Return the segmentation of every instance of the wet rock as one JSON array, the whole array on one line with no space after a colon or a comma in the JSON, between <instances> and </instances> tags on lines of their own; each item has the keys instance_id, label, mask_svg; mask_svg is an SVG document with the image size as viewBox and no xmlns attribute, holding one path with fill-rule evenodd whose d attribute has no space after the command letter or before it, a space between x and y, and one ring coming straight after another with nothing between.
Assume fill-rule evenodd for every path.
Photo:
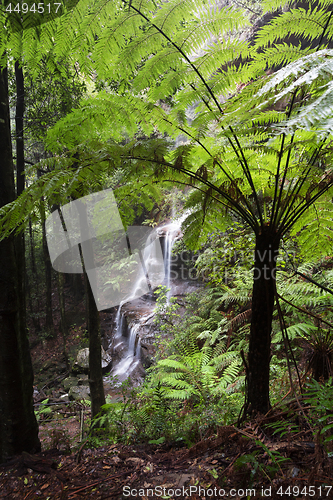
<instances>
[{"instance_id":1,"label":"wet rock","mask_svg":"<svg viewBox=\"0 0 333 500\"><path fill-rule=\"evenodd\" d=\"M112 355L113 363L116 364L122 360L126 354L128 347L126 343L122 340L123 341L119 341L113 346L112 351Z\"/></svg>"},{"instance_id":2,"label":"wet rock","mask_svg":"<svg viewBox=\"0 0 333 500\"><path fill-rule=\"evenodd\" d=\"M70 400L75 400L90 399L90 391L89 386L77 386L75 387L71 387L69 391L68 396Z\"/></svg>"},{"instance_id":3,"label":"wet rock","mask_svg":"<svg viewBox=\"0 0 333 500\"><path fill-rule=\"evenodd\" d=\"M142 366L146 369L150 367L153 363L154 361L155 347L152 345L146 344L142 342L141 343L141 360Z\"/></svg>"},{"instance_id":4,"label":"wet rock","mask_svg":"<svg viewBox=\"0 0 333 500\"><path fill-rule=\"evenodd\" d=\"M79 350L76 360L72 368L72 373L88 373L89 369L89 348L86 348ZM102 369L103 373L107 372L111 367L112 363L112 359L110 355L104 350L101 345L102 365Z\"/></svg>"},{"instance_id":5,"label":"wet rock","mask_svg":"<svg viewBox=\"0 0 333 500\"><path fill-rule=\"evenodd\" d=\"M141 363L137 363L134 369L131 371L130 376L131 381L134 387L135 386L141 386L144 381L144 380L146 373Z\"/></svg>"}]
</instances>

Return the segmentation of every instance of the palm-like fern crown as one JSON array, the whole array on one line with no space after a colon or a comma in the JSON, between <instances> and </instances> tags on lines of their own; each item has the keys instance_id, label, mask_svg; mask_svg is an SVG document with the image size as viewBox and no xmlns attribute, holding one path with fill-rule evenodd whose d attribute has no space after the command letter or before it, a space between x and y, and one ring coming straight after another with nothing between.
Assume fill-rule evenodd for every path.
<instances>
[{"instance_id":1,"label":"palm-like fern crown","mask_svg":"<svg viewBox=\"0 0 333 500\"><path fill-rule=\"evenodd\" d=\"M8 30L1 35L0 45L16 58L21 57L35 69L31 51L41 39L47 51L59 59L70 52L82 71L116 84L117 91L102 91L83 102L81 107L56 125L49 135L48 147L59 155L52 172L31 187L15 205L4 210L8 215L2 219L8 231L21 224L38 203L41 195L64 197L85 185L98 190L98 175L118 171L118 196L126 213L128 192L146 193L146 202L157 193L153 181L192 183L197 189L187 203L195 208L185 223L186 235L191 246L199 245L204 219L206 232L230 212L237 213L258 235L266 225L280 237L293 228L295 232L304 227L317 232L318 251L328 251L332 215L326 204L326 195L333 182L333 176L327 167L331 152L330 146L333 51L324 47L333 36L332 1L322 0L308 3L308 10L288 8L282 11L277 1L263 2L263 12L278 11L269 24L258 30L253 45L237 35L250 24L240 8L227 6L219 9L206 0L172 0L158 4L151 0L133 0L129 2L109 2L81 0L76 7L60 18L34 29L13 33ZM299 38L299 46L286 43L286 36ZM272 75L266 75L266 69L285 66ZM303 40L311 43L310 48L300 48ZM61 154L65 147L76 155ZM125 133L128 140L119 143Z\"/></svg>"}]
</instances>

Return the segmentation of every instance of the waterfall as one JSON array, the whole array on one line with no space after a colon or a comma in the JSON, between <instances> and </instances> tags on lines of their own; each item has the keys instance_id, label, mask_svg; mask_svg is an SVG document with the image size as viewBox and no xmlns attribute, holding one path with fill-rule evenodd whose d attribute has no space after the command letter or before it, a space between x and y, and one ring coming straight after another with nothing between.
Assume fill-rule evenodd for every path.
<instances>
[{"instance_id":1,"label":"waterfall","mask_svg":"<svg viewBox=\"0 0 333 500\"><path fill-rule=\"evenodd\" d=\"M118 308L116 317L115 321L116 329L115 338L118 338L122 336L123 320L124 320L123 315L121 312L122 303L121 303Z\"/></svg>"},{"instance_id":2,"label":"waterfall","mask_svg":"<svg viewBox=\"0 0 333 500\"><path fill-rule=\"evenodd\" d=\"M135 346L138 328L140 324L136 324L130 329L129 340L127 356L129 356L133 359L135 355Z\"/></svg>"},{"instance_id":3,"label":"waterfall","mask_svg":"<svg viewBox=\"0 0 333 500\"><path fill-rule=\"evenodd\" d=\"M175 242L180 236L180 224L176 223L171 223L161 228L158 228L157 234L160 239L164 237L163 248L163 261L161 262L162 255L161 248L154 244L150 243L154 240L148 240L144 249L141 253L140 258L142 266L142 272L139 274L126 298L121 302L116 313L113 343L113 351L117 348L117 352L120 353L121 359L112 369L111 375L117 377L119 382L126 380L137 366L140 361L140 350L141 350L139 333L145 323L150 320L154 313L155 306L154 302L145 301L145 304L140 304L139 308L146 307L146 313L134 321L128 329L128 335L124 334L125 325L124 324L126 311L136 309L137 305L136 299L148 292L142 292L143 289L152 289L163 282L168 289L166 297L168 305L170 303L171 291L171 275L172 249ZM122 313L122 306L126 303L126 309Z\"/></svg>"},{"instance_id":4,"label":"waterfall","mask_svg":"<svg viewBox=\"0 0 333 500\"><path fill-rule=\"evenodd\" d=\"M126 354L123 358L116 366L112 371L112 376L117 376L120 382L124 381L134 369L137 365L140 360L140 350L139 337L137 340L137 336L140 325L140 323L136 323L130 328L128 342L128 346Z\"/></svg>"},{"instance_id":5,"label":"waterfall","mask_svg":"<svg viewBox=\"0 0 333 500\"><path fill-rule=\"evenodd\" d=\"M172 248L173 246L175 241L173 232L167 231L165 235L164 246L164 256L165 278L165 284L168 290L167 291L167 296L166 294L167 301L168 306L170 302L171 292L171 283L170 285L171 269Z\"/></svg>"}]
</instances>

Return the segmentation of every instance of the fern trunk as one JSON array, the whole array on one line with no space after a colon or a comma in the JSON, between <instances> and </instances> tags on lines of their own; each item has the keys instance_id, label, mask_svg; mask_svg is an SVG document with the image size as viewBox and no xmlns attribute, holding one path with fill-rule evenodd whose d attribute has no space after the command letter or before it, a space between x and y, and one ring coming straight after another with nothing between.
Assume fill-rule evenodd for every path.
<instances>
[{"instance_id":1,"label":"fern trunk","mask_svg":"<svg viewBox=\"0 0 333 500\"><path fill-rule=\"evenodd\" d=\"M247 382L248 382L247 395L248 413L253 412L265 413L270 409L269 388L269 370L271 354L270 350L271 344L271 331L274 305L276 261L278 253L279 243L279 239L274 231L268 227L264 227L261 232L256 237L255 260L254 278L252 298L252 316L250 334Z\"/></svg>"}]
</instances>

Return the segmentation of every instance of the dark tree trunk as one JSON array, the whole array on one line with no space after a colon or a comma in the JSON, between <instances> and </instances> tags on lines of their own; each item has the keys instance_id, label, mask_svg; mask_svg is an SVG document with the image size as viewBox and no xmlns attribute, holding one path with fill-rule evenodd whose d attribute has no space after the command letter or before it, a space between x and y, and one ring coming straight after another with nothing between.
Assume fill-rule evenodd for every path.
<instances>
[{"instance_id":1,"label":"dark tree trunk","mask_svg":"<svg viewBox=\"0 0 333 500\"><path fill-rule=\"evenodd\" d=\"M68 369L69 367L69 362L66 344L66 340L68 335L68 331L66 319L65 305L64 288L64 274L59 272L57 277L58 279L58 291L60 311L60 329L62 334L63 342L63 354Z\"/></svg>"},{"instance_id":2,"label":"dark tree trunk","mask_svg":"<svg viewBox=\"0 0 333 500\"><path fill-rule=\"evenodd\" d=\"M88 328L89 336L89 380L91 400L91 419L101 412L101 406L105 404L105 399L103 381L101 358L101 344L100 327L99 312L97 309L95 301L87 275L85 275L87 287Z\"/></svg>"},{"instance_id":3,"label":"dark tree trunk","mask_svg":"<svg viewBox=\"0 0 333 500\"><path fill-rule=\"evenodd\" d=\"M23 321L20 315L19 298L18 270L16 265L15 240L11 236L0 242L0 462L5 461L7 457L23 451L32 452L40 450L40 443L38 437L38 428L33 408L33 374L28 341ZM0 145L1 157L0 180L0 207L15 199L15 191L13 171L8 96L7 69L2 69L0 73Z\"/></svg>"},{"instance_id":4,"label":"dark tree trunk","mask_svg":"<svg viewBox=\"0 0 333 500\"><path fill-rule=\"evenodd\" d=\"M276 264L279 245L279 239L275 233L271 232L269 228L264 227L260 235L256 235L255 262L253 291L252 298L252 317L250 335L248 362L247 412L256 412L265 413L270 409L269 388L269 374L272 318L274 307L274 295Z\"/></svg>"},{"instance_id":5,"label":"dark tree trunk","mask_svg":"<svg viewBox=\"0 0 333 500\"><path fill-rule=\"evenodd\" d=\"M20 67L17 60L15 63L16 97L16 114L15 118L16 132L16 160L17 180L16 178L17 193L18 197L23 191L25 186L25 176L24 143L23 131L24 127L24 109L25 105L24 100L24 79L22 67Z\"/></svg>"},{"instance_id":6,"label":"dark tree trunk","mask_svg":"<svg viewBox=\"0 0 333 500\"><path fill-rule=\"evenodd\" d=\"M42 234L42 240L43 254L45 270L46 297L46 308L45 325L45 329L51 337L54 335L54 328L52 310L52 267L50 259L47 245L45 223L45 213L43 209ZM42 205L44 202L42 199Z\"/></svg>"},{"instance_id":7,"label":"dark tree trunk","mask_svg":"<svg viewBox=\"0 0 333 500\"><path fill-rule=\"evenodd\" d=\"M32 276L32 284L27 278L27 294L29 301L30 313L31 313L34 326L36 333L41 331L40 319L39 314L40 314L39 293L39 283L36 262L34 248L34 242L32 225L31 218L29 218L29 226L30 248L30 257ZM36 298L37 306L37 315L35 312L34 301L31 295L31 290L32 286L34 290Z\"/></svg>"},{"instance_id":8,"label":"dark tree trunk","mask_svg":"<svg viewBox=\"0 0 333 500\"><path fill-rule=\"evenodd\" d=\"M24 139L23 135L24 125L24 82L23 69L16 60L15 65L16 99L15 131L16 151L16 193L19 197L25 189L25 171L24 148ZM18 271L18 287L20 314L22 319L21 324L25 329L26 321L26 275L25 252L25 238L24 231L15 238L16 255L16 259Z\"/></svg>"},{"instance_id":9,"label":"dark tree trunk","mask_svg":"<svg viewBox=\"0 0 333 500\"><path fill-rule=\"evenodd\" d=\"M101 342L99 314L93 294L91 285L89 280L95 280L95 274L91 272L88 280L87 272L95 270L94 255L92 243L89 237L90 231L85 205L78 200L76 202L80 208L79 211L81 238L82 243L79 245L80 249L81 259L84 272L86 292L86 301L88 321L89 347L89 379L91 403L91 415L92 419L101 412L101 406L105 404L105 399L103 381L101 357ZM85 254L85 260L83 257Z\"/></svg>"},{"instance_id":10,"label":"dark tree trunk","mask_svg":"<svg viewBox=\"0 0 333 500\"><path fill-rule=\"evenodd\" d=\"M73 290L75 303L78 303L83 299L85 291L84 286L84 284L82 280L82 275L78 274L72 274L72 279L71 286Z\"/></svg>"},{"instance_id":11,"label":"dark tree trunk","mask_svg":"<svg viewBox=\"0 0 333 500\"><path fill-rule=\"evenodd\" d=\"M34 242L32 225L31 218L29 218L29 226L30 246L30 256L32 272L37 281L37 269L35 256L34 247Z\"/></svg>"}]
</instances>

